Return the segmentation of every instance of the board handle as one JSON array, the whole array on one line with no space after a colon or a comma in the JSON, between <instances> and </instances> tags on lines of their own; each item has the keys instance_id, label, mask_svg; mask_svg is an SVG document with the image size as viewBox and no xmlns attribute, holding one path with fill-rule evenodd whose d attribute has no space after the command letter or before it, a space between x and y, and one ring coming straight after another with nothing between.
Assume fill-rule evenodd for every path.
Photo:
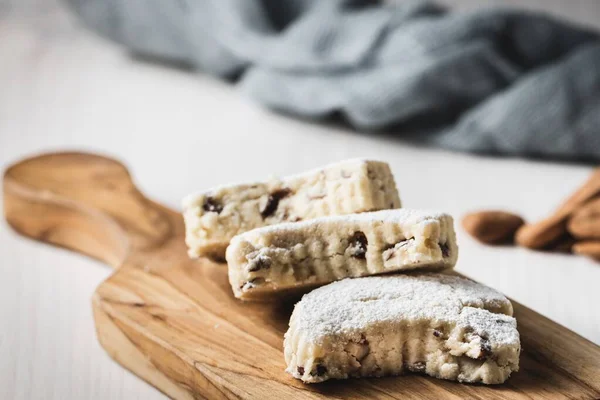
<instances>
[{"instance_id":1,"label":"board handle","mask_svg":"<svg viewBox=\"0 0 600 400\"><path fill-rule=\"evenodd\" d=\"M169 217L161 206L149 200L136 188L126 167L118 161L98 155L74 152L45 154L27 159L10 166L5 172L3 182L4 212L7 222L18 232L33 239L74 250L100 260L116 268L121 265L131 251L156 247L169 238L171 229Z\"/></svg>"}]
</instances>

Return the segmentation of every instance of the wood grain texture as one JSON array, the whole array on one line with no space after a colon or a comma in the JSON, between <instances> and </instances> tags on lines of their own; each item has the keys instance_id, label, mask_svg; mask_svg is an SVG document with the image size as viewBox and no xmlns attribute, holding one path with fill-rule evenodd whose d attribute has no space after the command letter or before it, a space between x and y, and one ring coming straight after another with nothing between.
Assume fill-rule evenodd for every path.
<instances>
[{"instance_id":1,"label":"wood grain texture","mask_svg":"<svg viewBox=\"0 0 600 400\"><path fill-rule=\"evenodd\" d=\"M101 260L117 269L113 275L99 286L92 300L98 337L102 345L115 360L171 397L179 399L212 398L419 398L552 399L557 398L600 399L600 348L576 334L519 304L514 304L523 346L520 371L501 386L466 385L415 375L386 378L327 382L316 385L305 385L286 374L282 351L282 341L293 305L289 302L271 305L242 303L234 299L227 281L226 266L205 260L189 260L185 252L183 220L179 214L145 198L135 187L125 167L116 161L96 155L76 153L56 153L31 158L9 168L4 175L4 210L7 221L17 232L35 239L74 250Z\"/></svg>"}]
</instances>

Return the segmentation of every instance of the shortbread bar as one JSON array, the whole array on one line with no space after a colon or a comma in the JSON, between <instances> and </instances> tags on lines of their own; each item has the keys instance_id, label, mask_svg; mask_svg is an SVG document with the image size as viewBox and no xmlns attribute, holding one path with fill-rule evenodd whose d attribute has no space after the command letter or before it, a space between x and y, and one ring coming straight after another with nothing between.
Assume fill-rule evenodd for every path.
<instances>
[{"instance_id":1,"label":"shortbread bar","mask_svg":"<svg viewBox=\"0 0 600 400\"><path fill-rule=\"evenodd\" d=\"M500 384L519 368L520 339L512 313L512 305L503 295L490 288L460 277L437 273L415 274L347 279L319 288L304 296L296 306L291 317L289 329L285 335L284 348L287 372L307 383L321 382L329 379L397 375L408 371L426 374L437 378L467 382L490 384Z\"/></svg>"},{"instance_id":2,"label":"shortbread bar","mask_svg":"<svg viewBox=\"0 0 600 400\"><path fill-rule=\"evenodd\" d=\"M189 196L183 200L183 213L186 226L186 239L190 257L207 256L214 258L223 258L225 250L233 236L258 227L286 222L294 222L324 216L356 213L368 211L399 208L401 204L392 173L387 163L377 161L359 160L348 160L302 174L282 179L274 179L263 183L232 185L215 188L204 193Z\"/></svg>"},{"instance_id":3,"label":"shortbread bar","mask_svg":"<svg viewBox=\"0 0 600 400\"><path fill-rule=\"evenodd\" d=\"M452 217L443 213L401 209L340 216L325 217L297 223L288 223L259 228L234 237L227 251L226 257L229 269L229 279L236 297L246 300L266 300L291 292L300 292L344 278L365 276L402 270L447 268L455 265L458 253Z\"/></svg>"}]
</instances>

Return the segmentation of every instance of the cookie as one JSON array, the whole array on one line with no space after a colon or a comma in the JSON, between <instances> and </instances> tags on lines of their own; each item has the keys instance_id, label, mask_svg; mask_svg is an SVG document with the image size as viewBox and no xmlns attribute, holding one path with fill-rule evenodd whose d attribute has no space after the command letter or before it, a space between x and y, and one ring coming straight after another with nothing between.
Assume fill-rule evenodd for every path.
<instances>
[{"instance_id":1,"label":"cookie","mask_svg":"<svg viewBox=\"0 0 600 400\"><path fill-rule=\"evenodd\" d=\"M512 313L512 305L503 295L492 289L464 278L437 273L423 273L349 279L335 282L306 294L295 307L284 342L284 350L288 373L305 382L310 383L353 377L385 376L402 374L409 371L425 374L438 378L466 382L490 384L500 384L519 368L520 339Z\"/></svg>"},{"instance_id":2,"label":"cookie","mask_svg":"<svg viewBox=\"0 0 600 400\"><path fill-rule=\"evenodd\" d=\"M268 300L290 292L300 292L344 278L365 276L403 270L448 268L455 265L458 254L452 216L443 213L402 209L326 217L295 223L289 223L260 228L244 233L233 238L226 254L229 271L229 279L236 297L246 300Z\"/></svg>"},{"instance_id":3,"label":"cookie","mask_svg":"<svg viewBox=\"0 0 600 400\"><path fill-rule=\"evenodd\" d=\"M256 228L286 222L295 222L324 216L357 213L378 210L399 208L401 204L394 180L388 164L383 162L363 160L349 160L298 175L281 179L273 179L267 182L224 186L186 197L183 202L183 212L186 229L186 241L191 257L207 256L215 258L223 258L227 246L232 237L241 233Z\"/></svg>"}]
</instances>

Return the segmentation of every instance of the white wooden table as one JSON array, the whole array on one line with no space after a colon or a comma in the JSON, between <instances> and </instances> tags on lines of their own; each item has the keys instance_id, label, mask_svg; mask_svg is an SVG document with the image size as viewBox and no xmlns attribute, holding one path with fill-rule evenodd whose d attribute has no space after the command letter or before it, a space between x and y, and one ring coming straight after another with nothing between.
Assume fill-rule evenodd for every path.
<instances>
[{"instance_id":1,"label":"white wooden table","mask_svg":"<svg viewBox=\"0 0 600 400\"><path fill-rule=\"evenodd\" d=\"M591 167L564 164L480 157L410 146L392 137L359 134L341 127L328 127L275 115L245 100L233 87L206 76L133 61L116 47L80 29L59 8L49 7L42 16L29 15L0 19L0 167L37 152L72 149L100 152L126 161L142 189L153 198L177 209L184 194L221 183L292 173L345 158L363 156L383 159L392 165L405 207L440 208L459 217L470 210L481 208L513 209L532 221L545 215L587 177ZM2 221L0 233L0 399L162 399L162 395L112 361L96 341L89 298L95 288L111 271L98 262L19 237ZM515 248L492 248L477 244L459 228L460 257L458 270L501 291L600 345L599 283L600 265L580 257L532 252Z\"/></svg>"}]
</instances>

